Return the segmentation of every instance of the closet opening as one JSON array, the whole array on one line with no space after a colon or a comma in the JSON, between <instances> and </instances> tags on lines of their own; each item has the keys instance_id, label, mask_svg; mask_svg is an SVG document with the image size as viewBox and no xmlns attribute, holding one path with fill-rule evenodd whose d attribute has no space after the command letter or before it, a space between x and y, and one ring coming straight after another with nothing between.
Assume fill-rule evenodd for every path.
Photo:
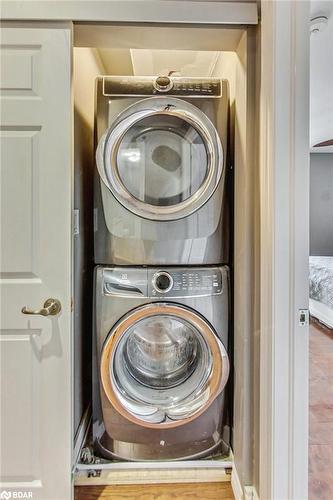
<instances>
[{"instance_id":1,"label":"closet opening","mask_svg":"<svg viewBox=\"0 0 333 500\"><path fill-rule=\"evenodd\" d=\"M167 478L177 470L190 480L193 469L201 470L205 481L221 480L229 473L234 461L241 463L244 476L253 477L253 443L258 443L258 368L254 361L259 349L254 333L259 317L259 299L252 290L257 290L258 224L257 196L259 189L256 140L258 80L256 53L256 29L242 26L228 27L143 26L78 23L74 25L74 182L77 229L74 239L74 457L76 484L90 484L97 475L108 485L129 472L141 478L149 468L150 480ZM190 233L203 219L213 226L213 211L187 221L202 185L207 194L198 210L215 200L210 210L224 197L227 230L217 232L215 238L223 239L223 251L218 255L203 252L199 244L194 253L183 244L171 263L150 262L149 258L136 262L137 255L147 255L147 249L153 237L146 223L151 212L144 212L147 206L161 217L158 241L165 237L160 227L167 220L170 234L178 221L181 235ZM205 453L192 441L186 453L177 449L180 432L173 443L176 462L171 454L165 459L163 453L169 444L162 431L158 452L151 453L150 433L164 422L169 429L181 429L182 417L194 422L187 432L195 433L200 410L215 412L223 428L221 441L206 442ZM109 262L107 254L99 253L107 237L102 235L96 247L96 233L100 232L102 207L96 204L96 147L100 142L99 121L107 131L100 154L102 165L110 156L110 171L105 168L100 203L104 203L111 190L103 189L114 175L119 187L112 194L119 205L112 205L107 227L113 224L121 237L127 239L126 247L116 246ZM93 434L98 435L100 422L92 420L93 406L105 404L92 398L101 379L105 394L113 401L118 413L108 414L119 436L125 418L133 423L133 431L141 435L129 454L124 433L108 457L112 445L101 437L100 452L93 443ZM210 188L215 151L219 151L224 163L225 189ZM219 313L192 313L199 303L204 307L210 287L227 294L228 300L206 304ZM126 212L143 218L142 224L133 244L126 234ZM151 412L151 401L161 383L172 404L166 411L166 400L161 401L158 411ZM145 92L154 92L159 84L163 88L173 85L173 95L159 94L159 100L149 105ZM110 343L107 336L96 343L96 331L105 328L115 333ZM190 303L188 291L196 288L207 287ZM219 385L229 379L222 396L214 397ZM217 147L212 124L224 136ZM228 333L223 342L217 341L214 332L220 330ZM117 322L101 316L110 307ZM197 407L193 397L192 383L198 384ZM125 88L137 81L138 91L132 94ZM220 93L228 93L228 99L216 106ZM117 146L116 153L106 148L112 139ZM189 166L181 170L176 182L170 181L185 163ZM206 99L209 91L216 92L216 101ZM169 257L178 245L172 242L167 253ZM188 255L200 255L187 266ZM202 422L199 435L209 431ZM110 365L118 369L112 380ZM122 203L123 185L128 205ZM171 340L166 332L171 329L176 338ZM114 153L120 167L114 171ZM124 297L136 297L124 306ZM180 203L184 212L174 213ZM190 97L201 91L205 97ZM171 302L165 299L175 289ZM136 203L127 200L131 192ZM122 121L116 122L121 113L125 113ZM203 254L208 260L199 265ZM113 338L120 338L115 348ZM102 349L105 357L97 357ZM111 133L109 123L115 123ZM166 237L162 246L169 245Z\"/></svg>"},{"instance_id":2,"label":"closet opening","mask_svg":"<svg viewBox=\"0 0 333 500\"><path fill-rule=\"evenodd\" d=\"M308 359L309 367L309 474L308 482L309 498L330 499L333 494L332 474L333 460L333 402L332 379L333 355L333 233L332 229L333 217L333 143L332 124L333 108L330 97L333 78L332 66L327 64L327 60L332 57L329 51L329 42L332 38L333 32L332 15L333 9L316 1L311 1L310 46L310 165L309 190L310 218L309 237L310 246L309 269L309 310L310 314Z\"/></svg>"}]
</instances>

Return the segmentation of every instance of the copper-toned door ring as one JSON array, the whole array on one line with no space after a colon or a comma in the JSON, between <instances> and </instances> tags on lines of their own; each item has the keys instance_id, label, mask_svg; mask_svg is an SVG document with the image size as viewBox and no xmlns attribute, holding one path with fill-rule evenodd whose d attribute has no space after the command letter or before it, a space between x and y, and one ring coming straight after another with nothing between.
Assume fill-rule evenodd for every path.
<instances>
[{"instance_id":1,"label":"copper-toned door ring","mask_svg":"<svg viewBox=\"0 0 333 500\"><path fill-rule=\"evenodd\" d=\"M226 350L209 323L192 309L171 303L155 303L139 307L125 315L110 332L103 347L101 355L100 374L103 389L108 400L118 413L133 423L147 428L173 428L195 419L205 411L225 387L229 372L229 363Z\"/></svg>"}]
</instances>

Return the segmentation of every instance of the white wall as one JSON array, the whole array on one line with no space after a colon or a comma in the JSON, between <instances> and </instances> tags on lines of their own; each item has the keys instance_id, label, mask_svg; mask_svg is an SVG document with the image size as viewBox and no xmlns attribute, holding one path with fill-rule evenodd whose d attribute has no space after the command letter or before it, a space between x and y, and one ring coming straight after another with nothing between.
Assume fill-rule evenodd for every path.
<instances>
[{"instance_id":1,"label":"white wall","mask_svg":"<svg viewBox=\"0 0 333 500\"><path fill-rule=\"evenodd\" d=\"M333 153L314 153L310 155L310 255L328 255L333 256Z\"/></svg>"},{"instance_id":2,"label":"white wall","mask_svg":"<svg viewBox=\"0 0 333 500\"><path fill-rule=\"evenodd\" d=\"M333 53L332 49L333 43L333 2L322 0L311 0L311 19L320 16L328 16L328 22L326 27L323 31L316 33L312 33L310 37L310 140L310 145L312 146L320 142L333 138L333 95L332 91L333 85ZM333 151L333 147L331 147L331 152Z\"/></svg>"}]
</instances>

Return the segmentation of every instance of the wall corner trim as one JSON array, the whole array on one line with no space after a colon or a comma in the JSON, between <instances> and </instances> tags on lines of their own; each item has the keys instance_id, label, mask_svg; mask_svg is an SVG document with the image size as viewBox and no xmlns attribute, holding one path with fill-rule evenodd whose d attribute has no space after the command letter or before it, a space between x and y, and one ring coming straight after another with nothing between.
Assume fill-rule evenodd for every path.
<instances>
[{"instance_id":1,"label":"wall corner trim","mask_svg":"<svg viewBox=\"0 0 333 500\"><path fill-rule=\"evenodd\" d=\"M253 486L246 486L242 487L236 468L233 464L233 467L231 477L231 484L234 495L236 500L260 500L259 496L255 487Z\"/></svg>"},{"instance_id":2,"label":"wall corner trim","mask_svg":"<svg viewBox=\"0 0 333 500\"><path fill-rule=\"evenodd\" d=\"M259 497L255 487L253 486L245 486L244 489L244 500L259 500Z\"/></svg>"},{"instance_id":3,"label":"wall corner trim","mask_svg":"<svg viewBox=\"0 0 333 500\"><path fill-rule=\"evenodd\" d=\"M245 500L243 493L243 489L235 466L234 464L233 467L231 477L231 484L232 488L235 498L235 500Z\"/></svg>"}]
</instances>

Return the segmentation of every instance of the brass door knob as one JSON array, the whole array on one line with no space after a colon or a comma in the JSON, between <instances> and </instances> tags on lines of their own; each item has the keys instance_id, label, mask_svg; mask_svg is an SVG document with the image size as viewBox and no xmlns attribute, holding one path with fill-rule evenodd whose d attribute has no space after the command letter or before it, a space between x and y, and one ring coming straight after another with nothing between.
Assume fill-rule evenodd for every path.
<instances>
[{"instance_id":1,"label":"brass door knob","mask_svg":"<svg viewBox=\"0 0 333 500\"><path fill-rule=\"evenodd\" d=\"M57 315L61 310L61 304L59 300L51 298L48 298L44 303L43 308L40 309L35 311L27 309L25 305L21 311L23 314L34 315L43 315L41 316Z\"/></svg>"}]
</instances>

